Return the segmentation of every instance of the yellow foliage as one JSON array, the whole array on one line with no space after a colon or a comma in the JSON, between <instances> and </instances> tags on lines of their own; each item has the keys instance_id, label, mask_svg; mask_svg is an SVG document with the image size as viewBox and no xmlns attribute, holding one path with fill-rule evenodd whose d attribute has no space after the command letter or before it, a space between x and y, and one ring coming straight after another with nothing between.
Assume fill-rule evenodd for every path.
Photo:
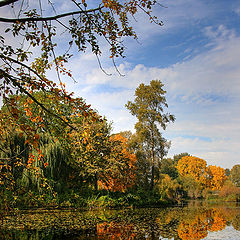
<instances>
[{"instance_id":1,"label":"yellow foliage","mask_svg":"<svg viewBox=\"0 0 240 240\"><path fill-rule=\"evenodd\" d=\"M225 174L225 170L223 168L211 165L207 167L208 177L208 184L211 189L216 190L220 190L224 184L225 180L226 182L227 176Z\"/></svg>"},{"instance_id":2,"label":"yellow foliage","mask_svg":"<svg viewBox=\"0 0 240 240\"><path fill-rule=\"evenodd\" d=\"M184 157L180 159L177 165L177 168L180 175L183 176L189 175L191 176L198 182L205 184L206 180L206 165L207 165L206 161L197 157L191 156L184 156Z\"/></svg>"}]
</instances>

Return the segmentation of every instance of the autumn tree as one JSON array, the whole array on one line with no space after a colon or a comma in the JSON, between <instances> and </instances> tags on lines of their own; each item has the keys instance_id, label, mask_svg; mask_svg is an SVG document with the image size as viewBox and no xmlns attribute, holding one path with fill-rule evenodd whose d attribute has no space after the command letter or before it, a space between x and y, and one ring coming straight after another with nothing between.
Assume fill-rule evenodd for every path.
<instances>
[{"instance_id":1,"label":"autumn tree","mask_svg":"<svg viewBox=\"0 0 240 240\"><path fill-rule=\"evenodd\" d=\"M42 181L50 181L53 188L58 184L64 185L72 172L72 170L69 164L70 160L70 155L72 151L72 145L76 139L72 139L73 130L79 127L85 128L84 120L85 118L82 113L75 105L78 102L79 107L83 108L85 104L83 100L79 101L72 101L66 105L67 101L56 99L54 94L47 94L42 91L31 93L37 101L41 101L46 107L51 108L56 114L60 112L66 121L71 121L73 124L72 128L62 124L62 120L46 113L37 103L33 102L31 98L23 94L17 95L12 95L11 98L17 100L15 104L17 108L23 111L21 115L14 119L8 109L8 102L5 101L0 111L2 121L6 121L7 125L3 130L1 137L0 149L2 150L0 154L2 168L0 172L0 183L6 188L12 185L13 191L17 187L24 187L26 190L31 189L40 190ZM83 114L88 115L87 110ZM84 135L87 135L87 131L85 131Z\"/></svg>"},{"instance_id":2,"label":"autumn tree","mask_svg":"<svg viewBox=\"0 0 240 240\"><path fill-rule=\"evenodd\" d=\"M110 136L111 126L105 118L102 122L92 122L91 119L86 118L85 120L84 127L78 131L74 131L71 135L72 143L71 160L70 164L79 174L82 178L86 180L94 186L95 190L99 189L98 188L97 184L100 176L104 176L104 172L105 172L108 165L111 153L111 147Z\"/></svg>"},{"instance_id":3,"label":"autumn tree","mask_svg":"<svg viewBox=\"0 0 240 240\"><path fill-rule=\"evenodd\" d=\"M206 171L207 165L206 161L197 157L191 156L184 156L186 157L182 157L178 162L177 167L178 171L181 176L186 176L188 175L192 177L198 182L202 184L205 184L206 182Z\"/></svg>"},{"instance_id":4,"label":"autumn tree","mask_svg":"<svg viewBox=\"0 0 240 240\"><path fill-rule=\"evenodd\" d=\"M236 165L234 165L230 172L231 181L237 186L240 186L240 165L238 164Z\"/></svg>"},{"instance_id":5,"label":"autumn tree","mask_svg":"<svg viewBox=\"0 0 240 240\"><path fill-rule=\"evenodd\" d=\"M65 67L70 58L75 51L85 52L88 48L95 55L100 67L103 71L99 58L101 54L101 44L108 44L109 56L115 66L115 58L124 56L124 50L123 39L127 37L138 38L130 22L130 17L134 18L140 11L147 15L151 22L162 25L152 14L152 8L157 5L157 1L139 0L129 0L123 1L101 0L97 1L73 0L69 1L69 11L64 11L64 8L58 8L60 2L44 1L5 0L0 3L1 10L6 13L12 12L12 16L0 17L1 30L0 39L0 96L3 100L8 112L1 112L0 131L1 152L5 152L6 135L9 128L17 128L20 134L25 134L28 144L39 150L37 142L39 138L37 132L64 127L65 138L69 138L72 131L86 129L80 124L75 124L76 117L66 116L66 112L50 104L45 104L42 98L36 98L35 93L42 90L46 95L51 94L55 100L72 108L80 118L91 117L93 121L98 121L99 117L80 98L75 98L72 93L68 93L62 80L62 76L73 78L71 71ZM2 177L9 168L9 164L5 163L13 159L5 158L0 161ZM21 108L18 103L18 94L26 95L26 105ZM49 79L49 73L54 69L56 74L56 79ZM66 39L67 44L58 44L59 39ZM86 130L85 135L89 133Z\"/></svg>"},{"instance_id":6,"label":"autumn tree","mask_svg":"<svg viewBox=\"0 0 240 240\"><path fill-rule=\"evenodd\" d=\"M225 180L226 182L227 176L225 174L225 170L223 168L215 166L210 165L209 167L208 165L206 172L207 170L208 176L208 185L211 189L215 190L219 190L223 187Z\"/></svg>"},{"instance_id":7,"label":"autumn tree","mask_svg":"<svg viewBox=\"0 0 240 240\"><path fill-rule=\"evenodd\" d=\"M124 137L120 134L115 134L110 137L111 145L111 153L110 153L107 166L102 174L99 179L99 184L102 188L107 189L113 191L117 191L124 192L135 184L135 171L136 157L129 147L128 139Z\"/></svg>"},{"instance_id":8,"label":"autumn tree","mask_svg":"<svg viewBox=\"0 0 240 240\"><path fill-rule=\"evenodd\" d=\"M160 126L164 131L166 128L168 123L174 122L175 118L173 115L165 112L165 108L168 107L165 96L166 92L163 88L164 85L158 80L151 80L150 85L140 84L135 93L135 98L133 102L129 101L126 105L127 109L131 112L132 115L137 117L138 121L135 126L136 132L142 145L147 158L151 163L151 190L154 186L155 170L155 166L167 153L170 143L163 137L159 129Z\"/></svg>"}]
</instances>

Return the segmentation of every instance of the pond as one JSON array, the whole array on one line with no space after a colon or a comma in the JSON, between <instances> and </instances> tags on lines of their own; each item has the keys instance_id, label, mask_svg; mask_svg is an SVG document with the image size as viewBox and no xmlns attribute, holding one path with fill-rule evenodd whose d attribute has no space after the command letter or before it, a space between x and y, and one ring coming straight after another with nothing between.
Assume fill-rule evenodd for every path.
<instances>
[{"instance_id":1,"label":"pond","mask_svg":"<svg viewBox=\"0 0 240 240\"><path fill-rule=\"evenodd\" d=\"M131 240L136 239L147 239L151 240L160 239L192 239L196 240L201 239L213 240L230 239L235 240L240 239L240 206L235 203L227 204L211 204L204 202L190 202L187 206L166 208L153 208L97 211L57 210L45 210L23 211L9 215L0 221L0 239L5 240L58 240L66 239L73 240L92 239L90 240L117 239Z\"/></svg>"}]
</instances>

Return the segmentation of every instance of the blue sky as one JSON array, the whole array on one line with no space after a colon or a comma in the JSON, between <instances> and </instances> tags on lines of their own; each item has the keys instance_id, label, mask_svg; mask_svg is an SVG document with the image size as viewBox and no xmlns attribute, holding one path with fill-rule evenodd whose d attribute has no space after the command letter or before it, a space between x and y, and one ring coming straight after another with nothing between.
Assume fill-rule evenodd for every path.
<instances>
[{"instance_id":1,"label":"blue sky","mask_svg":"<svg viewBox=\"0 0 240 240\"><path fill-rule=\"evenodd\" d=\"M161 27L149 23L143 14L139 14L136 21L132 19L132 23L138 34L138 41L131 39L126 39L124 43L126 47L125 58L116 61L119 71L126 76L120 77L107 55L108 51L105 45L102 46L103 53L101 61L103 67L111 76L104 74L99 67L96 59L90 52L82 53L75 53L68 66L72 71L77 83L66 79L67 90L75 92L75 96L81 96L101 114L106 116L108 120L113 122L113 132L128 130L134 131L135 118L128 112L124 105L130 100L134 100L134 92L140 83L148 84L152 79L159 79L164 83L169 106L168 111L176 116L176 122L168 126L163 135L173 143L169 152L169 157L182 152L186 152L205 159L209 165L216 165L230 168L236 164L240 164L240 113L239 109L240 95L240 0L164 0L160 2L166 7L157 7L154 12L165 24ZM62 1L57 10L69 10L66 1ZM62 37L59 41L61 46L67 40Z\"/></svg>"},{"instance_id":2,"label":"blue sky","mask_svg":"<svg viewBox=\"0 0 240 240\"><path fill-rule=\"evenodd\" d=\"M155 13L164 23L163 27L149 24L143 15L139 15L134 25L139 37L138 42L131 40L125 41L126 49L126 58L117 60L118 68L126 77L120 77L110 62L103 56L101 60L104 68L107 72L112 73L110 77L101 72L94 57L90 53L76 56L72 61L73 71L77 76L79 83L71 85L70 89L75 89L76 94L82 96L98 110L101 114L106 115L109 121L113 121L113 131L134 130L135 118L131 116L124 106L128 100L133 100L135 88L142 82L147 84L153 79L160 79L165 85L169 106L168 111L176 115L176 122L168 126L163 135L172 142L172 146L169 152L170 157L183 151L205 159L209 165L216 165L230 168L234 165L239 163L240 147L240 114L239 110L240 96L240 1L236 0L223 1L203 0L166 0L162 2L167 8L156 8ZM85 69L80 73L77 69Z\"/></svg>"},{"instance_id":3,"label":"blue sky","mask_svg":"<svg viewBox=\"0 0 240 240\"><path fill-rule=\"evenodd\" d=\"M113 131L134 130L135 118L131 116L124 106L128 100L133 100L136 87L142 82L147 84L153 79L160 79L165 85L167 91L168 111L176 115L176 122L168 126L163 135L171 141L172 145L169 153L170 157L183 151L205 159L209 165L216 165L230 168L234 165L239 163L240 145L240 129L239 125L240 117L239 107L240 99L240 34L239 30L240 16L240 1L234 0L225 1L221 0L216 1L210 0L167 0L162 2L167 8L157 8L155 14L165 22L163 27L149 24L143 15L139 15L134 25L139 37L138 42L131 40L124 41L127 49L126 58L117 60L118 68L126 77L120 77L110 62L103 56L101 60L104 68L107 72L112 73L110 77L101 72L94 57L90 53L76 56L72 59L72 69L78 80L78 84L69 84L69 89L74 90L77 95L82 96L113 123Z\"/></svg>"}]
</instances>

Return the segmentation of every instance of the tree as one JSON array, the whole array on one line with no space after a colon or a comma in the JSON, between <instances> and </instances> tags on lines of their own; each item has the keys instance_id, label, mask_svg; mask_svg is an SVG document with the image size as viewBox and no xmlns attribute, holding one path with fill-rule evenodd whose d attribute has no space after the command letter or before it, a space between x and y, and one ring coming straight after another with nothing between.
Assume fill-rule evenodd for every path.
<instances>
[{"instance_id":1,"label":"tree","mask_svg":"<svg viewBox=\"0 0 240 240\"><path fill-rule=\"evenodd\" d=\"M71 136L71 140L72 144L71 159L70 165L78 172L81 177L94 185L95 190L99 189L98 188L98 182L100 175L101 177L105 176L104 173L108 167L111 154L112 146L110 139L111 126L107 123L106 119L101 122L92 122L91 119L86 119L85 122L84 128L78 131L74 131Z\"/></svg>"},{"instance_id":2,"label":"tree","mask_svg":"<svg viewBox=\"0 0 240 240\"><path fill-rule=\"evenodd\" d=\"M117 191L124 192L128 189L134 185L135 175L135 171L136 157L129 148L128 139L124 137L120 134L115 134L110 137L111 145L111 152L108 160L108 164L104 172L100 176L99 180L99 184L103 188L113 191Z\"/></svg>"},{"instance_id":3,"label":"tree","mask_svg":"<svg viewBox=\"0 0 240 240\"><path fill-rule=\"evenodd\" d=\"M177 154L173 156L173 160L176 165L177 165L179 160L183 157L188 156L192 156L188 153L179 153L181 154Z\"/></svg>"},{"instance_id":4,"label":"tree","mask_svg":"<svg viewBox=\"0 0 240 240\"><path fill-rule=\"evenodd\" d=\"M1 157L0 164L5 168L0 173L0 181L4 179L6 180L11 178L13 186L16 179L13 174L13 169L18 169L12 166L17 164L23 171L26 171L21 168L26 168L28 172L31 167L35 169L44 163L43 152L48 148L43 145L49 145L48 149L50 153L52 141L55 148L57 141L61 147L61 151L65 151L68 152L70 142L74 142L72 135L77 128L84 129L85 138L87 137L88 133L84 126L84 119L88 116L89 120L93 121L92 116L94 115L87 113L87 106L84 115L82 109L86 105L82 99L74 99L70 102L66 99L60 100L56 98L54 93L46 95L43 91L37 91L32 93L32 95L36 101L40 102L50 109L56 114L60 113L65 122L72 122L72 127L62 124L62 120L46 112L35 102L29 97L23 94L17 95L11 95L10 97L14 102L15 108L18 114L15 117L9 110L9 102L4 99L3 105L0 111L1 120L0 123L1 128L0 157ZM38 160L43 163L37 166L36 165ZM11 166L11 170L7 170L5 166ZM13 145L11 138L15 139ZM59 156L59 161L61 160Z\"/></svg>"},{"instance_id":5,"label":"tree","mask_svg":"<svg viewBox=\"0 0 240 240\"><path fill-rule=\"evenodd\" d=\"M177 168L180 175L183 176L183 177L188 175L194 178L198 183L205 184L206 182L206 176L207 178L206 171L207 165L206 161L197 157L191 156L186 156L184 157L183 157L178 161Z\"/></svg>"},{"instance_id":6,"label":"tree","mask_svg":"<svg viewBox=\"0 0 240 240\"><path fill-rule=\"evenodd\" d=\"M45 104L42 99L35 96L36 92L42 91L47 95L51 94L56 101L72 108L72 112L76 112L79 118L90 117L92 121L98 121L101 117L93 111L89 105L85 104L81 98L74 98L72 93L68 93L62 80L62 75L72 78L72 74L70 70L66 69L66 64L72 55L77 50L83 53L89 47L102 68L99 59L101 52L100 44L104 41L108 44L109 48L110 56L115 67L115 58L124 56L124 46L121 40L126 37L138 38L130 23L129 18L134 17L140 10L149 17L150 21L162 25L162 22L157 20L152 14L152 7L156 5L157 1L141 0L128 0L124 1L112 0L87 1L83 0L73 0L69 1L69 6L73 11L57 13L53 2L46 0L33 1L15 0L5 0L0 2L0 7L8 12L8 8L13 9L13 18L9 17L1 17L0 22L2 31L0 35L0 96L3 100L9 114L1 111L0 132L1 152L4 152L5 137L9 127L14 128L18 128L19 134L26 134L27 141L32 147L37 148L37 143L39 139L36 133L40 129L45 132L52 128L57 130L59 126L64 126L64 132L69 134L73 131L85 129L83 125L75 123L76 118L70 116L66 117L66 112L58 108L56 109L54 104ZM26 95L26 106L21 108L18 102L18 94ZM63 34L66 37L68 45L64 49L62 44L57 45L59 37L63 38ZM57 78L53 80L47 78L48 72L55 69ZM1 165L1 169L5 169L6 165ZM58 0L55 5L59 4ZM42 116L44 111L44 119ZM25 120L21 117L24 116ZM53 120L54 117L57 121Z\"/></svg>"},{"instance_id":7,"label":"tree","mask_svg":"<svg viewBox=\"0 0 240 240\"><path fill-rule=\"evenodd\" d=\"M226 182L227 176L225 174L225 170L223 168L211 165L207 167L207 169L208 177L209 187L214 190L219 190L223 187L225 180Z\"/></svg>"},{"instance_id":8,"label":"tree","mask_svg":"<svg viewBox=\"0 0 240 240\"><path fill-rule=\"evenodd\" d=\"M115 57L124 56L124 47L122 39L126 37L138 38L130 23L129 18L134 16L140 11L146 14L152 22L162 26L162 22L152 15L152 7L156 5L157 1L141 0L129 0L125 1L107 0L101 0L93 2L82 0L73 0L69 1L69 6L73 11L56 13L55 5L59 6L59 2L55 3L51 1L39 0L38 4L21 0L6 0L1 2L0 8L13 8L14 17L1 17L0 22L3 26L4 31L0 34L0 48L1 52L0 57L1 66L0 73L0 93L4 99L9 100L9 94L17 93L21 92L29 97L45 111L49 114L55 115L56 117L61 118L60 112L57 115L34 98L31 91L40 90L54 93L58 98L71 100L71 95L65 91L60 75L62 74L72 78L71 71L66 69L64 65L69 59L77 48L78 51L84 51L89 47L101 66L99 59L101 54L100 43L104 40L109 46L110 57L115 65ZM47 71L55 68L58 80L61 85L59 88L56 84L56 80L52 81L47 78ZM57 40L59 36L63 37L64 33L68 43L64 50L62 45L58 47ZM12 38L21 45L16 45L12 42L10 42ZM21 115L21 112L17 111L13 108L14 114ZM64 124L69 125L70 123L62 119ZM38 57L35 56L35 51L39 51Z\"/></svg>"},{"instance_id":9,"label":"tree","mask_svg":"<svg viewBox=\"0 0 240 240\"><path fill-rule=\"evenodd\" d=\"M170 158L163 158L161 162L160 168L159 170L161 174L165 174L169 175L172 179L176 179L178 177L178 173L175 163L174 165L174 160Z\"/></svg>"},{"instance_id":10,"label":"tree","mask_svg":"<svg viewBox=\"0 0 240 240\"><path fill-rule=\"evenodd\" d=\"M230 174L231 178L231 180L236 186L240 186L240 166L238 163L236 166L235 164L231 170Z\"/></svg>"},{"instance_id":11,"label":"tree","mask_svg":"<svg viewBox=\"0 0 240 240\"><path fill-rule=\"evenodd\" d=\"M165 96L166 92L163 88L164 85L158 80L152 80L149 85L140 84L135 93L135 98L133 102L129 101L126 105L127 109L129 109L132 115L136 116L138 120L135 126L136 133L139 137L140 141L143 146L145 153L147 157L151 162L151 188L153 189L154 185L155 171L155 165L157 164L157 160L160 161L167 153L168 149L170 146L166 139L162 137L162 135L159 130L159 125L164 131L166 128L168 123L174 122L175 118L172 114L165 113L163 109L168 107Z\"/></svg>"},{"instance_id":12,"label":"tree","mask_svg":"<svg viewBox=\"0 0 240 240\"><path fill-rule=\"evenodd\" d=\"M228 178L230 175L230 169L226 168L225 170L225 174Z\"/></svg>"}]
</instances>

